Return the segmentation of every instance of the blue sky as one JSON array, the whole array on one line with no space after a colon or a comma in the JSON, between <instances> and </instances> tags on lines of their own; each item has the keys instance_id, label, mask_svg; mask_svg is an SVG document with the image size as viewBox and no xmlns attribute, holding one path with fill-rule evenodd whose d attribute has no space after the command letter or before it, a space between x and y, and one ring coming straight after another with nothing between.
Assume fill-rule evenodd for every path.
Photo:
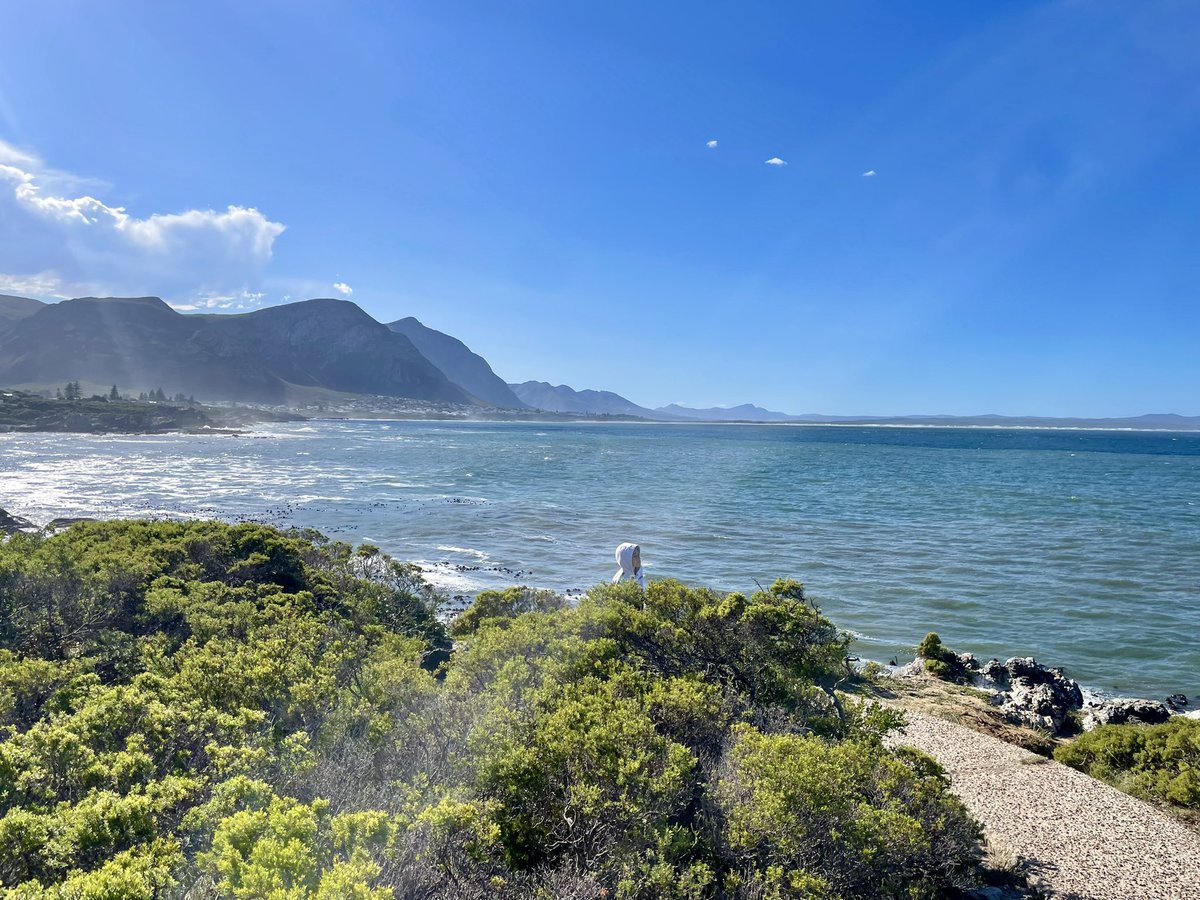
<instances>
[{"instance_id":1,"label":"blue sky","mask_svg":"<svg viewBox=\"0 0 1200 900\"><path fill-rule=\"evenodd\" d=\"M1200 7L1193 2L1051 2L507 3L163 2L52 0L6 6L0 62L0 291L49 298L87 294L160 294L178 307L232 311L317 296L348 296L382 322L408 315L462 338L510 382L532 379L614 390L644 405L756 403L794 413L1200 414Z\"/></svg>"}]
</instances>

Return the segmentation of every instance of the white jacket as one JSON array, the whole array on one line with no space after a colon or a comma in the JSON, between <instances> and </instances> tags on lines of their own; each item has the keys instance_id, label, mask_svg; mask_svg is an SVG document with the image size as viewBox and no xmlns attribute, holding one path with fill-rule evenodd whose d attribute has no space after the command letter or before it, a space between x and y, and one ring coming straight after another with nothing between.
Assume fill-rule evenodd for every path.
<instances>
[{"instance_id":1,"label":"white jacket","mask_svg":"<svg viewBox=\"0 0 1200 900\"><path fill-rule=\"evenodd\" d=\"M633 553L640 548L638 544L626 542L619 545L616 549L616 561L620 567L611 580L615 584L627 578L636 580L639 586L645 590L646 584L646 579L643 566L635 570L633 566Z\"/></svg>"}]
</instances>

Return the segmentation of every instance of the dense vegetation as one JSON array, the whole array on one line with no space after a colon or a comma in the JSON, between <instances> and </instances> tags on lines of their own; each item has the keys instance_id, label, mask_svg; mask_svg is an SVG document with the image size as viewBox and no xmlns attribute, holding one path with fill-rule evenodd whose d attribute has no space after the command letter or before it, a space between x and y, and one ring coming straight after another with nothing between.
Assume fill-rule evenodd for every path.
<instances>
[{"instance_id":1,"label":"dense vegetation","mask_svg":"<svg viewBox=\"0 0 1200 900\"><path fill-rule=\"evenodd\" d=\"M848 675L844 637L805 600L800 584L786 580L751 595L720 595L671 581L595 588L575 609L550 594L519 589L484 594L454 626L455 647L432 613L436 598L413 570L367 547L356 551L312 533L284 533L253 524L119 522L79 524L53 537L14 535L0 548L0 895L7 898L353 898L432 897L815 898L934 897L971 878L979 833L929 757L885 749L881 737L899 717L876 706L849 704L834 689Z\"/></svg>"},{"instance_id":2,"label":"dense vegetation","mask_svg":"<svg viewBox=\"0 0 1200 900\"><path fill-rule=\"evenodd\" d=\"M1058 747L1054 752L1055 759L1146 800L1163 802L1186 809L1200 811L1200 721L1179 716L1164 723L1155 725L1128 724L1124 725L1104 725L1084 734L1072 743Z\"/></svg>"}]
</instances>

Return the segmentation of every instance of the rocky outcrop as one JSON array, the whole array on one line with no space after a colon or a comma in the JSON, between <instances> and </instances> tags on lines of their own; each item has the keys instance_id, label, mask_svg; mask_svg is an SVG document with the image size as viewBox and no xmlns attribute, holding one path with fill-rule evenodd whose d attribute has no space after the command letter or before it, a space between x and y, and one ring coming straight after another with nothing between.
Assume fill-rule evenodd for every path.
<instances>
[{"instance_id":1,"label":"rocky outcrop","mask_svg":"<svg viewBox=\"0 0 1200 900\"><path fill-rule=\"evenodd\" d=\"M1191 705L1187 696L1181 693L1169 695L1166 699L1166 703L1172 712L1185 712L1191 709Z\"/></svg>"},{"instance_id":2,"label":"rocky outcrop","mask_svg":"<svg viewBox=\"0 0 1200 900\"><path fill-rule=\"evenodd\" d=\"M971 653L948 654L942 660L946 671L955 673L953 678L942 677L958 683L968 683L990 693L990 701L1011 723L1045 731L1057 736L1074 734L1108 724L1160 724L1175 714L1200 719L1200 710L1193 710L1188 697L1182 694L1171 695L1165 701L1121 698L1111 699L1085 699L1081 687L1060 668L1041 665L1032 657L1013 657L1002 663L996 658L981 664ZM926 658L919 654L912 662L891 670L893 677L916 677L930 672Z\"/></svg>"},{"instance_id":3,"label":"rocky outcrop","mask_svg":"<svg viewBox=\"0 0 1200 900\"><path fill-rule=\"evenodd\" d=\"M1089 704L1084 710L1083 719L1083 730L1091 730L1102 725L1115 724L1160 724L1167 721L1171 716L1171 711L1164 702L1151 700L1119 698Z\"/></svg>"},{"instance_id":4,"label":"rocky outcrop","mask_svg":"<svg viewBox=\"0 0 1200 900\"><path fill-rule=\"evenodd\" d=\"M995 658L981 665L969 654L963 654L959 658L967 668L975 673L976 686L995 691L992 702L1001 709L1011 722L1060 734L1077 730L1071 713L1083 707L1083 694L1078 684L1066 676L1063 668L1042 666L1032 657L1013 657L1002 664Z\"/></svg>"},{"instance_id":5,"label":"rocky outcrop","mask_svg":"<svg viewBox=\"0 0 1200 900\"><path fill-rule=\"evenodd\" d=\"M199 408L158 403L153 404L118 401L111 402L102 398L73 401L54 400L14 390L0 395L0 432L66 432L99 434L108 433L165 433L212 427L213 421Z\"/></svg>"},{"instance_id":6,"label":"rocky outcrop","mask_svg":"<svg viewBox=\"0 0 1200 900\"><path fill-rule=\"evenodd\" d=\"M38 530L36 525L21 517L12 514L0 508L0 533L7 534L12 534L25 531L34 531Z\"/></svg>"}]
</instances>

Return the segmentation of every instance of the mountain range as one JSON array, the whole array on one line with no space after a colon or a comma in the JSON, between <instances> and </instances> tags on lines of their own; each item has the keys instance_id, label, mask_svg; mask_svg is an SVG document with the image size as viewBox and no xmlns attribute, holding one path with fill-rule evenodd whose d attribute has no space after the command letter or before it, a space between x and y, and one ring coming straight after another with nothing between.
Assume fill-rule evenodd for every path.
<instances>
[{"instance_id":1,"label":"mountain range","mask_svg":"<svg viewBox=\"0 0 1200 900\"><path fill-rule=\"evenodd\" d=\"M596 415L631 416L654 419L659 418L653 410L640 406L613 392L588 389L577 391L565 385L553 386L547 382L530 381L509 386L526 406L553 412Z\"/></svg>"},{"instance_id":2,"label":"mountain range","mask_svg":"<svg viewBox=\"0 0 1200 900\"><path fill-rule=\"evenodd\" d=\"M48 385L74 381L98 385L116 384L133 390L161 387L169 394L180 392L206 399L280 404L322 391L407 397L453 403L473 403L470 393L455 384L415 348L408 338L375 321L355 304L344 300L320 299L266 308L242 315L181 314L158 298L88 298L44 304L0 325L0 384L11 387ZM7 301L4 308L24 313L29 309Z\"/></svg>"},{"instance_id":3,"label":"mountain range","mask_svg":"<svg viewBox=\"0 0 1200 900\"><path fill-rule=\"evenodd\" d=\"M792 415L749 404L699 409L673 404L652 410L610 391L573 388L541 381L508 384L494 372L486 360L453 336L431 329L411 316L382 325L350 300L312 299L239 314L183 314L157 298L82 298L52 303L0 294L0 387L43 390L74 380L98 390L116 384L126 393L161 388L168 394L183 393L202 400L284 405L366 395L515 411L629 417L672 422L738 422L870 425L947 425L1013 427L1086 427L1200 430L1200 418L1165 414L1103 419L993 416L905 416L895 417Z\"/></svg>"}]
</instances>

